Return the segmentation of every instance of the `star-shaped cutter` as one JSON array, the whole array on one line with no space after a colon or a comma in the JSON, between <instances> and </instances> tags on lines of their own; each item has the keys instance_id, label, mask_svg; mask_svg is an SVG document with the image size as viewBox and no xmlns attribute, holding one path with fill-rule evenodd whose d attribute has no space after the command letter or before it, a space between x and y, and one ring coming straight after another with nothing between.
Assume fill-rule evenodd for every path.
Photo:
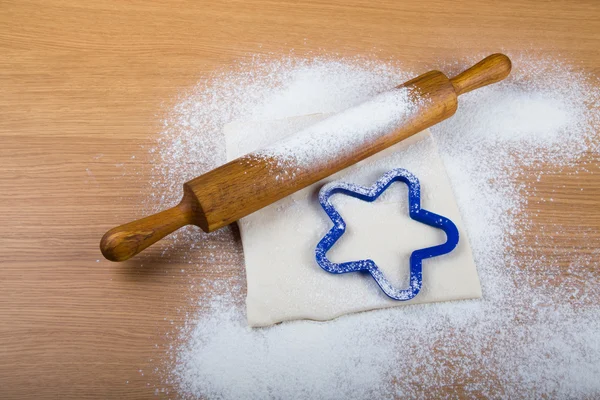
<instances>
[{"instance_id":1,"label":"star-shaped cutter","mask_svg":"<svg viewBox=\"0 0 600 400\"><path fill-rule=\"evenodd\" d=\"M330 273L338 274L361 271L368 271L386 295L395 300L405 301L414 298L422 288L422 260L451 252L457 245L459 241L459 233L455 224L447 218L421 208L420 193L420 183L416 176L405 169L399 168L385 173L376 183L369 188L347 182L332 182L323 186L319 193L319 202L333 223L332 227L317 245L315 250L317 262L321 268ZM408 187L409 215L412 219L444 231L447 237L446 243L413 251L410 257L410 281L408 289L398 289L391 284L373 260L369 259L340 263L331 262L327 257L327 253L344 233L346 229L346 223L329 200L333 194L340 193L366 201L371 202L375 201L392 183L398 181L403 181Z\"/></svg>"}]
</instances>

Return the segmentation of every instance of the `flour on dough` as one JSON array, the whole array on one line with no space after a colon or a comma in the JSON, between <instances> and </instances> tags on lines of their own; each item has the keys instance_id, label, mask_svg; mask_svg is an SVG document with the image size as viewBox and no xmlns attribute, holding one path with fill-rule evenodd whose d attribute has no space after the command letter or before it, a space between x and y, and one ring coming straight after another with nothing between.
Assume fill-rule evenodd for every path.
<instances>
[{"instance_id":1,"label":"flour on dough","mask_svg":"<svg viewBox=\"0 0 600 400\"><path fill-rule=\"evenodd\" d=\"M429 131L424 131L384 151L254 213L238 221L244 252L247 280L247 319L251 327L266 326L283 321L299 319L326 320L350 313L395 306L481 297L481 288L468 239L443 165ZM336 275L323 271L315 261L314 251L319 239L331 228L331 223L317 201L317 194L322 185L333 180L342 180L370 186L387 171L394 168L405 168L416 175L421 184L422 207L451 219L458 228L461 237L457 248L451 253L423 261L423 289L413 300L403 302L392 300L386 296L368 274L354 273ZM443 232L410 219L408 215L406 185L397 181L377 201L370 203L339 194L333 195L332 200L347 224L347 231L328 253L331 261L340 262L369 258L373 259L394 285L405 288L408 284L409 255L413 250L442 243L446 239ZM234 123L225 126L227 158L231 160L281 139L325 118L323 113L274 121Z\"/></svg>"}]
</instances>

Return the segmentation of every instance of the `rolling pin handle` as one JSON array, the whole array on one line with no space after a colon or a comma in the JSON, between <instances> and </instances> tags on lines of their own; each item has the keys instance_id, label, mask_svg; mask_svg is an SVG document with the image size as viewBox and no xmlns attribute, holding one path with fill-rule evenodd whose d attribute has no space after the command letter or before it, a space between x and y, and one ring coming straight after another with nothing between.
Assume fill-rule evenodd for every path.
<instances>
[{"instance_id":1,"label":"rolling pin handle","mask_svg":"<svg viewBox=\"0 0 600 400\"><path fill-rule=\"evenodd\" d=\"M100 244L100 249L105 258L111 261L124 261L132 257L156 242L178 229L193 222L193 213L191 208L185 198L181 203L174 207L144 218L119 226L108 231L103 237Z\"/></svg>"},{"instance_id":2,"label":"rolling pin handle","mask_svg":"<svg viewBox=\"0 0 600 400\"><path fill-rule=\"evenodd\" d=\"M457 96L471 91L500 81L508 76L512 68L512 64L509 58L505 54L496 53L487 57L468 69L464 71L450 80L456 92Z\"/></svg>"}]
</instances>

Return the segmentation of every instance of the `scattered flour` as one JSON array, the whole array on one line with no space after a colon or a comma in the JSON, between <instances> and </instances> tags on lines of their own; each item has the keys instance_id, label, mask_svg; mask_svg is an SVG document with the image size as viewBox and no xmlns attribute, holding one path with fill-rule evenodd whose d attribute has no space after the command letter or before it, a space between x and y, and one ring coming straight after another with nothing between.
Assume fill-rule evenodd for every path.
<instances>
[{"instance_id":1,"label":"scattered flour","mask_svg":"<svg viewBox=\"0 0 600 400\"><path fill-rule=\"evenodd\" d=\"M539 252L540 247L552 248L552 236L563 229L559 222L534 224L535 206L528 204L541 177L567 168L574 176L587 171L581 157L597 157L600 122L600 93L596 82L556 61L513 56L514 71L507 81L461 96L457 115L432 129L450 178L469 234L484 293L483 300L410 306L350 315L325 323L299 321L253 331L246 326L243 303L245 295L243 266L234 277L218 278L206 287L197 315L190 316L171 352L173 361L167 382L175 386L183 397L305 399L480 397L527 397L593 398L600 396L600 246L596 230L582 227L576 232L583 240L574 244L571 254ZM320 112L340 112L416 75L397 64L357 59L257 60L217 74L182 96L179 104L165 122L164 131L155 150L154 202L161 208L180 200L181 183L225 162L223 124L236 120L267 120ZM181 231L174 239L193 257L194 247L219 248L219 253L189 260L203 268L227 259L239 259L239 248L230 231L207 235L193 228ZM459 72L458 62L447 67L445 72Z\"/></svg>"}]
</instances>

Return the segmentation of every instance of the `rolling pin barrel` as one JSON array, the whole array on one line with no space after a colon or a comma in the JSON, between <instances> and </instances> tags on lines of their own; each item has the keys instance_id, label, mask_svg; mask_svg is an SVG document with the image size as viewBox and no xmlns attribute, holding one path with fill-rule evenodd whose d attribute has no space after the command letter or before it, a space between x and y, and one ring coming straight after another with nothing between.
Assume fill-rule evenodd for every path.
<instances>
[{"instance_id":1,"label":"rolling pin barrel","mask_svg":"<svg viewBox=\"0 0 600 400\"><path fill-rule=\"evenodd\" d=\"M402 86L414 100L419 102L419 112L411 113L398 128L384 135L379 135L372 141L362 146L343 146L335 153L328 152L324 158L314 163L298 163L280 162L276 156L266 155L262 152L248 154L194 179L185 184L195 195L203 212L203 219L196 222L202 229L208 232L221 228L259 209L325 178L447 118L456 112L457 98L453 87L448 78L440 72L432 71L417 78ZM293 172L293 178L289 175Z\"/></svg>"},{"instance_id":2,"label":"rolling pin barrel","mask_svg":"<svg viewBox=\"0 0 600 400\"><path fill-rule=\"evenodd\" d=\"M450 80L440 71L431 71L407 82L397 88L406 92L410 101L418 105L417 112L409 113L395 129L377 136L371 141L360 146L350 146L315 163L300 163L294 166L293 174L288 173L291 166L261 152L248 154L221 166L184 184L184 196L180 204L168 210L112 229L105 234L101 242L101 251L106 258L113 261L122 261L131 257L180 227L190 224L196 225L208 232L218 229L381 151L451 116L456 112L458 95L502 80L510 73L511 65L509 58L501 54L493 54Z\"/></svg>"}]
</instances>

